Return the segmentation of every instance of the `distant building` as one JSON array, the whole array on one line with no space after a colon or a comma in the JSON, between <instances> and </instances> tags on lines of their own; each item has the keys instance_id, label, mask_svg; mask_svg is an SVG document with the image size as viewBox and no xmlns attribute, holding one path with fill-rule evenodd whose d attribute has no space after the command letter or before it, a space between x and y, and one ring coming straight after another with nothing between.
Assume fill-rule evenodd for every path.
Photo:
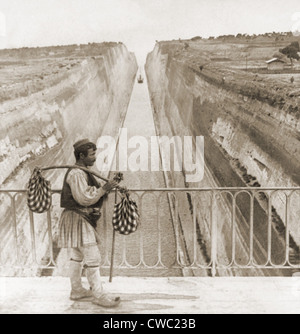
<instances>
[{"instance_id":1,"label":"distant building","mask_svg":"<svg viewBox=\"0 0 300 334\"><path fill-rule=\"evenodd\" d=\"M267 61L266 62L268 70L282 70L284 67L285 66L285 62L282 60L278 58L273 58Z\"/></svg>"}]
</instances>

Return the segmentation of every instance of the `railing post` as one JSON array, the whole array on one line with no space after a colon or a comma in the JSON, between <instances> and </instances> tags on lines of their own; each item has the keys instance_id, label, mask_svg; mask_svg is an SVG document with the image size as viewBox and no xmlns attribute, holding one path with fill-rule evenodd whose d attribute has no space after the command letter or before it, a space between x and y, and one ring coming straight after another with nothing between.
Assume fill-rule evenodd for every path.
<instances>
[{"instance_id":1,"label":"railing post","mask_svg":"<svg viewBox=\"0 0 300 334\"><path fill-rule=\"evenodd\" d=\"M232 227L231 225L232 231L232 263L235 264L236 264L236 258L235 260L236 252L236 197L237 193L232 199Z\"/></svg>"},{"instance_id":2,"label":"railing post","mask_svg":"<svg viewBox=\"0 0 300 334\"><path fill-rule=\"evenodd\" d=\"M116 233L113 227L112 243L111 258L110 268L109 281L110 282L112 282L113 274L114 259L115 243L115 233ZM118 203L117 202L117 188L115 191L115 195L114 204Z\"/></svg>"},{"instance_id":3,"label":"railing post","mask_svg":"<svg viewBox=\"0 0 300 334\"><path fill-rule=\"evenodd\" d=\"M162 259L161 238L161 224L159 212L159 201L160 197L158 196L156 196L156 216L158 232L158 264L159 262L162 266Z\"/></svg>"},{"instance_id":4,"label":"railing post","mask_svg":"<svg viewBox=\"0 0 300 334\"><path fill-rule=\"evenodd\" d=\"M48 233L49 247L50 261L55 267L55 263L53 251L53 235L52 231L51 216L51 212L49 209L47 212L47 217Z\"/></svg>"},{"instance_id":5,"label":"railing post","mask_svg":"<svg viewBox=\"0 0 300 334\"><path fill-rule=\"evenodd\" d=\"M18 264L20 264L19 249L18 244L17 227L16 207L15 200L15 196L16 196L15 194L12 198L11 196L11 201L12 207L11 205L12 215L13 228L14 234L14 239L16 255L16 259Z\"/></svg>"},{"instance_id":6,"label":"railing post","mask_svg":"<svg viewBox=\"0 0 300 334\"><path fill-rule=\"evenodd\" d=\"M254 241L254 194L255 193L251 192L250 205L250 236L249 245L250 243L249 250L249 260L251 264L252 266L253 264L253 259L254 261L253 253L254 247L253 249Z\"/></svg>"},{"instance_id":7,"label":"railing post","mask_svg":"<svg viewBox=\"0 0 300 334\"><path fill-rule=\"evenodd\" d=\"M272 196L273 192L271 192L268 197L268 219L267 238L267 263L270 264L271 262L271 255L272 247L271 249L272 241Z\"/></svg>"},{"instance_id":8,"label":"railing post","mask_svg":"<svg viewBox=\"0 0 300 334\"><path fill-rule=\"evenodd\" d=\"M290 195L286 195L286 199L285 216L285 263L289 263L289 228L290 210Z\"/></svg>"},{"instance_id":9,"label":"railing post","mask_svg":"<svg viewBox=\"0 0 300 334\"><path fill-rule=\"evenodd\" d=\"M196 265L197 261L197 219L196 215L197 211L197 206L195 198L195 194L192 194L191 199L192 199L193 211L193 218L192 216L193 222L193 255L194 257L192 265Z\"/></svg>"},{"instance_id":10,"label":"railing post","mask_svg":"<svg viewBox=\"0 0 300 334\"><path fill-rule=\"evenodd\" d=\"M103 207L102 211L103 219L103 236L104 260L103 265L110 265L109 258L108 249L109 245L108 236L108 232L107 213L107 201L103 201Z\"/></svg>"},{"instance_id":11,"label":"railing post","mask_svg":"<svg viewBox=\"0 0 300 334\"><path fill-rule=\"evenodd\" d=\"M33 213L30 209L29 211L30 225L31 242L32 258L36 265L37 264L36 253L35 235L34 224L34 218Z\"/></svg>"},{"instance_id":12,"label":"railing post","mask_svg":"<svg viewBox=\"0 0 300 334\"><path fill-rule=\"evenodd\" d=\"M211 251L212 271L212 276L215 277L216 275L217 255L217 228L216 209L215 211L216 205L216 194L214 190L212 193L211 212Z\"/></svg>"}]
</instances>

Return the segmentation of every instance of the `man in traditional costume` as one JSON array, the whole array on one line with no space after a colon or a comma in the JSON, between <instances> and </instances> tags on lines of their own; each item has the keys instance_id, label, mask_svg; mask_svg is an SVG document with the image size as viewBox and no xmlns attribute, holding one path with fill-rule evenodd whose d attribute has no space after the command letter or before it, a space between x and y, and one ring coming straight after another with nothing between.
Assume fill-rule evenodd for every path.
<instances>
[{"instance_id":1,"label":"man in traditional costume","mask_svg":"<svg viewBox=\"0 0 300 334\"><path fill-rule=\"evenodd\" d=\"M63 248L70 248L70 253L69 270L71 286L71 291L70 298L73 300L79 300L84 298L91 297L94 304L105 307L116 307L120 302L120 297L112 298L103 291L100 274L100 252L98 246L99 240L96 230L97 221L100 217L100 210L104 196L119 184L115 180L109 180L102 188L93 175L79 168L70 168L66 173L63 184L61 199L61 205L64 209L61 215L60 222L58 247ZM84 139L77 142L73 145L77 166L87 168L93 166L96 160L96 145L87 139ZM87 290L82 285L81 277L83 261L85 265L87 278L92 290Z\"/></svg>"}]
</instances>

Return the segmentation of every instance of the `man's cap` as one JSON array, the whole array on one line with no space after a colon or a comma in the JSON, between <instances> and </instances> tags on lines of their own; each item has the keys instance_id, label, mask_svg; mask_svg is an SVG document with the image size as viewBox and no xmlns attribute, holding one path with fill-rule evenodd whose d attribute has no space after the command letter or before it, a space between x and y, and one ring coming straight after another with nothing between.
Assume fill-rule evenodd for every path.
<instances>
[{"instance_id":1,"label":"man's cap","mask_svg":"<svg viewBox=\"0 0 300 334\"><path fill-rule=\"evenodd\" d=\"M74 149L75 150L82 146L87 144L91 144L96 145L88 139L83 139L78 141L73 145Z\"/></svg>"}]
</instances>

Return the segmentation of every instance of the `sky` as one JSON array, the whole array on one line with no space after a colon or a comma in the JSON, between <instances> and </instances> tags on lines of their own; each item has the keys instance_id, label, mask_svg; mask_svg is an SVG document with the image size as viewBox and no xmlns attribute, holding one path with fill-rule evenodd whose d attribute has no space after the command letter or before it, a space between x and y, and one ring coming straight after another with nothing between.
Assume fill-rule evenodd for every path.
<instances>
[{"instance_id":1,"label":"sky","mask_svg":"<svg viewBox=\"0 0 300 334\"><path fill-rule=\"evenodd\" d=\"M152 51L156 40L188 39L197 36L205 37L239 33L256 34L275 31L282 32L300 30L300 0L169 0L0 0L0 48L14 48L73 44L100 43L104 41L123 42L131 52L135 52L137 58L142 60L148 52Z\"/></svg>"}]
</instances>

